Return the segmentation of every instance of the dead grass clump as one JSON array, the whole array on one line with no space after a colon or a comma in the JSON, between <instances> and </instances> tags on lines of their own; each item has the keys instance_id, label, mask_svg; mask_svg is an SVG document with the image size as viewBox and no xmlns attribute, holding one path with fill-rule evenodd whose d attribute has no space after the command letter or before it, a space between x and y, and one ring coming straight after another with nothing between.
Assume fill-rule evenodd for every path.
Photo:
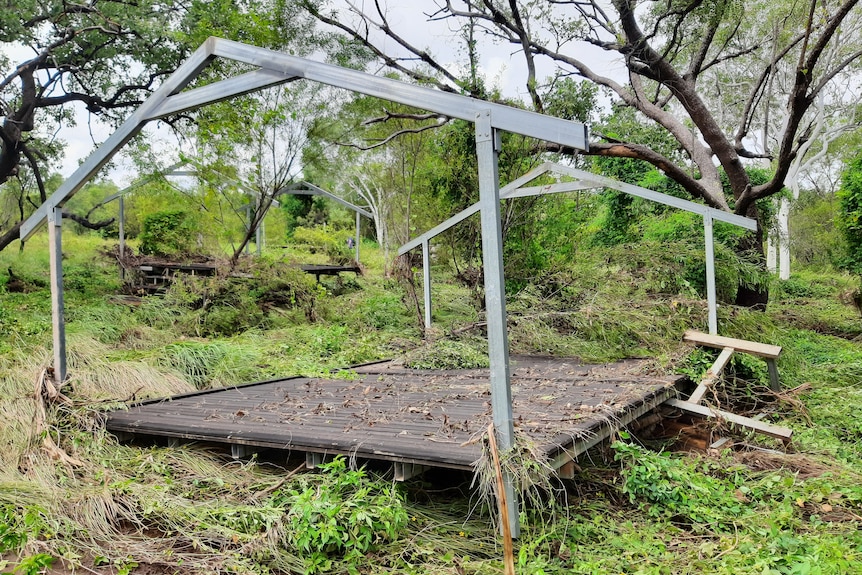
<instances>
[{"instance_id":1,"label":"dead grass clump","mask_svg":"<svg viewBox=\"0 0 862 575\"><path fill-rule=\"evenodd\" d=\"M793 473L801 480L819 477L835 470L828 466L816 461L801 453L784 453L772 451L753 450L755 451L742 451L734 453L734 459L739 462L756 471L770 471L784 469Z\"/></svg>"},{"instance_id":2,"label":"dead grass clump","mask_svg":"<svg viewBox=\"0 0 862 575\"><path fill-rule=\"evenodd\" d=\"M111 348L91 338L80 336L71 340L69 347L68 359L70 378L69 383L76 399L93 401L116 400L121 401L139 399L147 397L165 397L193 391L195 387L171 371L158 369L142 361L130 361L111 359Z\"/></svg>"}]
</instances>

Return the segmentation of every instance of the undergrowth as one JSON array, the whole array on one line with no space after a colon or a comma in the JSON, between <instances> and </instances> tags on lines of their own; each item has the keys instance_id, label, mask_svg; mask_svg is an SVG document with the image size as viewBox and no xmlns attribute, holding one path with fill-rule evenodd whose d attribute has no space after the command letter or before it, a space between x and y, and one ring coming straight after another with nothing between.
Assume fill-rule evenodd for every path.
<instances>
[{"instance_id":1,"label":"undergrowth","mask_svg":"<svg viewBox=\"0 0 862 575\"><path fill-rule=\"evenodd\" d=\"M383 278L380 252L363 242L364 276L342 280L325 279L319 284L290 268L283 254L268 254L242 277L183 281L165 298L148 298L136 308L114 298L120 287L115 267L95 254L106 246L90 237L70 235L67 245L67 325L71 381L64 389L72 403L51 405L44 431L36 430L35 378L51 363L46 251L38 235L23 253L0 252L0 271L11 267L19 283L9 292L10 275L0 272L0 416L0 553L18 573L48 572L59 563L83 572L132 573L139 567L186 573L247 573L488 574L501 572L501 554L491 508L470 489L470 478L434 484L420 478L395 486L389 477L338 458L316 472L303 472L302 463L265 456L239 462L199 444L171 447L118 443L100 424L101 411L137 400L296 374L323 375L336 368L396 356L414 368L443 369L487 366L482 302L441 263L433 268L433 327L424 346L415 311L398 282ZM845 296L851 282L844 275L803 272L774 288L767 313L736 309L725 299L718 311L721 334L783 346L778 366L786 394L770 394L764 362L747 356L734 360L717 392L722 403L795 429L791 453L775 453L776 443L733 431L739 450L696 454L652 450L621 434L609 452L593 452L575 481L541 485L543 465L526 447L503 458L528 492L521 510L522 534L515 547L519 573L603 573L834 574L859 572L862 510L862 431L858 415L862 406L862 320ZM601 360L649 356L651 371L702 377L717 353L680 343L685 328L706 329L706 308L696 276L696 252L655 254L654 247L594 248L536 281L509 286L510 352ZM42 446L48 436L78 463L54 460ZM724 269L723 286L739 280L739 270Z\"/></svg>"}]
</instances>

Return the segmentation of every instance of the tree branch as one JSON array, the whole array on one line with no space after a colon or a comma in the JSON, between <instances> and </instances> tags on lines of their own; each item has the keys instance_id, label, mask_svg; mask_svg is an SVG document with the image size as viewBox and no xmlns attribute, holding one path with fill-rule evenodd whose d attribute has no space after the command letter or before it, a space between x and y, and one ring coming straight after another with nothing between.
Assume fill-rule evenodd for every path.
<instances>
[{"instance_id":1,"label":"tree branch","mask_svg":"<svg viewBox=\"0 0 862 575\"><path fill-rule=\"evenodd\" d=\"M399 137L408 134L416 134L441 127L450 120L446 116L441 116L436 123L415 128L407 128L398 130L390 134L386 137L369 146L363 146L350 142L336 142L339 146L349 147L364 151L371 150L385 145ZM380 121L380 118L372 120L373 122Z\"/></svg>"},{"instance_id":2,"label":"tree branch","mask_svg":"<svg viewBox=\"0 0 862 575\"><path fill-rule=\"evenodd\" d=\"M784 186L784 182L796 154L796 136L803 118L818 94L808 91L813 81L814 71L826 47L852 9L858 4L859 0L846 0L819 30L820 35L812 45L807 58L800 57L801 66L797 68L794 84L789 91L787 120L777 156L777 163L775 173L770 181L760 186L750 187L737 200L736 213L745 213L755 200L775 194Z\"/></svg>"},{"instance_id":3,"label":"tree branch","mask_svg":"<svg viewBox=\"0 0 862 575\"><path fill-rule=\"evenodd\" d=\"M91 222L84 217L73 213L64 211L63 217L71 220L88 229L95 230L102 229L112 224L115 220L115 218L111 218L96 222Z\"/></svg>"}]
</instances>

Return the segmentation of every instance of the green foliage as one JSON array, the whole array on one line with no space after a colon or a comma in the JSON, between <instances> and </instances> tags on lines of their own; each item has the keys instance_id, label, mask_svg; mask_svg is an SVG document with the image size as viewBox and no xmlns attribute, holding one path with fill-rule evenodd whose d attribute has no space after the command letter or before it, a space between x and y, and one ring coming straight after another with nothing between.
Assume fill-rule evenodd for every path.
<instances>
[{"instance_id":1,"label":"green foliage","mask_svg":"<svg viewBox=\"0 0 862 575\"><path fill-rule=\"evenodd\" d=\"M286 194L279 198L281 210L287 215L287 227L286 234L288 239L292 238L296 228L302 224L310 213L314 204L314 200L313 196Z\"/></svg>"},{"instance_id":2,"label":"green foliage","mask_svg":"<svg viewBox=\"0 0 862 575\"><path fill-rule=\"evenodd\" d=\"M680 518L694 527L698 524L712 524L713 528L724 529L723 522L732 517L737 518L748 511L733 492L742 486L726 480L722 481L708 474L717 470L708 463L686 462L665 453L656 453L632 443L617 441L612 446L615 452L615 460L622 462L622 492L629 496L631 503L640 502L650 515Z\"/></svg>"},{"instance_id":3,"label":"green foliage","mask_svg":"<svg viewBox=\"0 0 862 575\"><path fill-rule=\"evenodd\" d=\"M288 506L286 542L306 557L306 571L312 573L330 570L334 557L343 557L349 561L361 561L364 555L384 543L395 541L403 532L408 522L403 497L394 484L370 480L363 470L348 469L344 457L337 457L332 461L320 466L324 483L290 490L275 497Z\"/></svg>"},{"instance_id":4,"label":"green foliage","mask_svg":"<svg viewBox=\"0 0 862 575\"><path fill-rule=\"evenodd\" d=\"M56 559L50 555L43 553L39 553L21 559L12 571L13 574L28 575L38 575L47 571Z\"/></svg>"},{"instance_id":5,"label":"green foliage","mask_svg":"<svg viewBox=\"0 0 862 575\"><path fill-rule=\"evenodd\" d=\"M634 215L632 211L633 196L617 191L606 191L602 196L606 210L604 218L594 237L595 244L601 246L613 246L632 240L631 229L634 219Z\"/></svg>"},{"instance_id":6,"label":"green foliage","mask_svg":"<svg viewBox=\"0 0 862 575\"><path fill-rule=\"evenodd\" d=\"M839 218L840 228L846 244L846 251L841 265L852 273L862 278L862 154L850 162L842 174L841 187L838 193L839 205Z\"/></svg>"},{"instance_id":7,"label":"green foliage","mask_svg":"<svg viewBox=\"0 0 862 575\"><path fill-rule=\"evenodd\" d=\"M845 247L839 228L836 224L836 217L838 213L838 203L835 194L823 194L803 191L798 199L791 204L791 211L789 220L791 253L796 262L810 268L817 268L827 270L839 264Z\"/></svg>"},{"instance_id":8,"label":"green foliage","mask_svg":"<svg viewBox=\"0 0 862 575\"><path fill-rule=\"evenodd\" d=\"M391 327L406 329L413 320L413 316L409 315L401 295L394 291L395 282L388 284L389 290L375 290L375 293L368 293L365 297L359 298L355 309L348 312L355 315L356 323L376 329L393 328Z\"/></svg>"},{"instance_id":9,"label":"green foliage","mask_svg":"<svg viewBox=\"0 0 862 575\"><path fill-rule=\"evenodd\" d=\"M149 214L144 218L140 238L140 253L161 256L179 256L188 255L194 252L196 236L198 225L191 213L184 210L168 210Z\"/></svg>"},{"instance_id":10,"label":"green foliage","mask_svg":"<svg viewBox=\"0 0 862 575\"><path fill-rule=\"evenodd\" d=\"M565 119L589 123L597 107L598 86L586 81L577 82L570 77L565 77L554 82L552 89L544 98L545 109L543 113Z\"/></svg>"},{"instance_id":11,"label":"green foliage","mask_svg":"<svg viewBox=\"0 0 862 575\"><path fill-rule=\"evenodd\" d=\"M355 254L348 246L348 239L353 237L351 230L333 230L322 227L307 228L299 225L293 231L292 241L303 246L312 253L319 253L325 255L332 264L341 265L353 262Z\"/></svg>"},{"instance_id":12,"label":"green foliage","mask_svg":"<svg viewBox=\"0 0 862 575\"><path fill-rule=\"evenodd\" d=\"M177 276L163 299L146 301L139 311L139 315L153 327L172 326L186 336L231 336L253 328L270 327L280 314L288 310L298 310L306 318L313 319L320 291L313 279L299 270L280 263L261 260L242 277L209 276Z\"/></svg>"},{"instance_id":13,"label":"green foliage","mask_svg":"<svg viewBox=\"0 0 862 575\"><path fill-rule=\"evenodd\" d=\"M460 490L432 491L420 478L397 486L366 471L349 471L344 460L323 473L295 473L289 477L264 454L250 461L233 461L222 451L203 446L161 447L119 444L99 426L96 410L132 396L162 397L200 387L237 384L298 373L322 376L331 368L393 356L420 343L415 317L396 281L383 279L381 251L369 243L362 262L370 268L345 295L335 296L314 284L314 279L267 257L240 271L249 277L183 283L165 298L149 297L136 309L106 299L109 270L93 271L96 290L70 290L67 311L73 403L47 412L52 439L86 465L72 469L49 458L33 435L33 376L50 358L50 307L46 289L0 295L0 412L0 544L14 557L42 551L84 571L94 562L120 573L159 565L178 572L255 573L499 573L499 536L485 509L474 510L467 481ZM520 572L566 575L573 573L772 575L853 573L861 560L862 536L855 516L862 515L862 431L858 414L862 404L862 329L844 294L855 284L850 275L800 269L790 281L776 287L767 313L720 306L720 333L783 346L778 371L787 390L808 382L786 402L758 392L765 384L764 362L752 357L728 369L726 409L757 400L775 422L794 428L794 452L656 453L622 441L613 448L619 463L605 469L598 453L583 465L583 475L523 506L516 555ZM651 241L598 248L578 242L591 234L595 201L586 196L537 203L547 225L535 264L553 271L518 278L507 293L511 351L604 360L635 356L655 358L649 369L662 373L685 371L697 379L712 362L715 351L693 351L679 339L686 328L705 329L706 311L694 272L702 262L699 223L668 212L642 219L638 226ZM468 367L488 361L480 328L483 312L473 293L439 264L433 267L434 328L474 336L444 339L406 356L430 362L416 367ZM0 253L0 271L11 265L17 274L35 280L47 269L45 237L37 234L22 253ZM254 313L253 326L224 335L203 331L210 309L232 307ZM67 266L90 260L106 244L94 236L70 236ZM732 285L739 273L736 261L720 256L720 285ZM538 463L520 448L513 464L532 472ZM776 448L773 442L748 435L745 446ZM141 537L126 524L164 537Z\"/></svg>"}]
</instances>

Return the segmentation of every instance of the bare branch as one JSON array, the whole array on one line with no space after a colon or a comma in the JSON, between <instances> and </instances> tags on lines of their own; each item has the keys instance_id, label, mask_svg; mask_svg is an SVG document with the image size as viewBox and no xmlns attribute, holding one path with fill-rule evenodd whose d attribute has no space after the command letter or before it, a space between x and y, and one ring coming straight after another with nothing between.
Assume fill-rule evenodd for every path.
<instances>
[{"instance_id":1,"label":"bare branch","mask_svg":"<svg viewBox=\"0 0 862 575\"><path fill-rule=\"evenodd\" d=\"M803 66L799 67L796 72L794 84L789 92L788 105L788 115L777 156L777 164L774 176L768 183L754 187L750 187L738 199L736 209L737 213L744 213L754 201L760 198L770 196L781 189L796 154L796 136L803 118L817 95L809 91L817 64L827 46L850 11L857 5L859 0L846 0L818 31L820 35L812 45Z\"/></svg>"},{"instance_id":2,"label":"bare branch","mask_svg":"<svg viewBox=\"0 0 862 575\"><path fill-rule=\"evenodd\" d=\"M401 113L391 112L385 109L384 110L384 115L379 117L367 119L362 122L362 125L371 125L377 123L383 123L393 119L407 119L421 121L435 119L439 120L443 119L448 121L449 118L443 115L433 113L417 114L409 113Z\"/></svg>"},{"instance_id":3,"label":"bare branch","mask_svg":"<svg viewBox=\"0 0 862 575\"><path fill-rule=\"evenodd\" d=\"M388 66L416 80L433 85L441 90L449 92L457 92L455 88L440 81L436 78L405 66L400 63L401 59L390 56L377 47L367 36L361 34L335 19L322 15L309 1L303 1L303 6L318 20L341 30L370 50ZM458 81L448 71L443 72L441 67L426 53L411 46L405 42L403 45L425 62L427 58L433 62L432 67L439 70L446 77L453 81L456 86ZM370 24L381 30L385 31L380 24L371 22L365 14L360 11L359 14L366 25ZM400 42L397 38L393 38Z\"/></svg>"},{"instance_id":4,"label":"bare branch","mask_svg":"<svg viewBox=\"0 0 862 575\"><path fill-rule=\"evenodd\" d=\"M96 222L91 222L86 218L73 213L64 211L63 217L71 220L88 229L95 230L102 229L112 224L115 220L115 218L111 218Z\"/></svg>"},{"instance_id":5,"label":"bare branch","mask_svg":"<svg viewBox=\"0 0 862 575\"><path fill-rule=\"evenodd\" d=\"M440 117L436 123L414 128L407 128L398 130L390 134L386 137L369 146L364 146L349 142L336 142L341 146L354 148L360 150L365 151L381 147L401 136L409 134L416 134L441 127L447 123L449 119L445 117ZM378 119L374 121L380 121Z\"/></svg>"}]
</instances>

